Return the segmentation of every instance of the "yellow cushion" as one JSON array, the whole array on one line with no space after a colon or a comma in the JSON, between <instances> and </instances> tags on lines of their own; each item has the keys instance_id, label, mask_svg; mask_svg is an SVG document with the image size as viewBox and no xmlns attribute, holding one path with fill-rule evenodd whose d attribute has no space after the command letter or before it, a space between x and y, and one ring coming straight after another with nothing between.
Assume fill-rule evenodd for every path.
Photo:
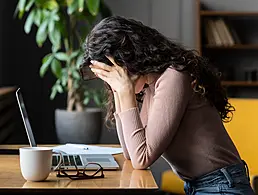
<instances>
[{"instance_id":1,"label":"yellow cushion","mask_svg":"<svg viewBox=\"0 0 258 195\"><path fill-rule=\"evenodd\" d=\"M184 191L184 184L183 180L181 180L178 176L173 173L174 172L169 170L164 172L163 173L161 179L161 190L166 191L164 192L169 192L179 194L185 194Z\"/></svg>"},{"instance_id":2,"label":"yellow cushion","mask_svg":"<svg viewBox=\"0 0 258 195\"><path fill-rule=\"evenodd\" d=\"M245 160L249 168L250 176L252 187L255 185L253 181L254 176L258 176L258 115L258 99L246 99L232 98L228 100L234 106L236 110L233 115L233 119L228 123L224 123L225 127L227 130L238 150L243 160ZM170 170L166 171L162 174L161 183L161 189L168 192L180 194L184 194L183 185L183 181Z\"/></svg>"},{"instance_id":3,"label":"yellow cushion","mask_svg":"<svg viewBox=\"0 0 258 195\"><path fill-rule=\"evenodd\" d=\"M258 151L257 153L258 145L258 99L239 99L235 98L229 100L231 104L235 107L236 111L234 112L232 121L228 123L224 123L227 130L238 150L243 160L245 160L248 165L249 169L250 175L258 175Z\"/></svg>"}]
</instances>

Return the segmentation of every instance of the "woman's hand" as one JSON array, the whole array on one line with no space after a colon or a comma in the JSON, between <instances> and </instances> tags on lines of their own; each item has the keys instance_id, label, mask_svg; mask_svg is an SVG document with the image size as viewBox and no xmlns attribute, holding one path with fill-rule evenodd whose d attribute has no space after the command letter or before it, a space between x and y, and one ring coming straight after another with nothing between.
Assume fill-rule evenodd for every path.
<instances>
[{"instance_id":1,"label":"woman's hand","mask_svg":"<svg viewBox=\"0 0 258 195\"><path fill-rule=\"evenodd\" d=\"M119 100L120 108L118 109L122 112L131 108L137 107L136 106L136 101L134 91L134 82L135 78L130 77L127 72L127 70L119 66L115 63L113 58L109 57L107 57L113 65L113 66L106 65L106 64L101 62L95 61L91 61L92 65L90 67L93 72L101 79L109 84L115 94L113 95L117 95L117 100Z\"/></svg>"},{"instance_id":2,"label":"woman's hand","mask_svg":"<svg viewBox=\"0 0 258 195\"><path fill-rule=\"evenodd\" d=\"M106 56L114 66L111 66L107 65L104 63L96 61L91 61L92 65L90 65L91 70L101 79L109 84L113 91L117 92L122 93L125 91L129 91L134 92L134 86L133 82L126 71L127 70L117 65L112 57L108 57Z\"/></svg>"}]
</instances>

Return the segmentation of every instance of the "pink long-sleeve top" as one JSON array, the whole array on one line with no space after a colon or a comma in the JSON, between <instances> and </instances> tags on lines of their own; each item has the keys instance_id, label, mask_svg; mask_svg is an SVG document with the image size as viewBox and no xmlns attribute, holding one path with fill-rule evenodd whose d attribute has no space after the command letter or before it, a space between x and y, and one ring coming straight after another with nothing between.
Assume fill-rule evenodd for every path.
<instances>
[{"instance_id":1,"label":"pink long-sleeve top","mask_svg":"<svg viewBox=\"0 0 258 195\"><path fill-rule=\"evenodd\" d=\"M165 72L146 88L141 111L136 107L122 112L114 114L116 121L117 133L126 158L131 159L134 169L145 169L155 162L161 155L169 163L173 171L183 179L193 179L217 169L228 165L241 162L239 154L234 144L230 138L225 128L217 110L206 100L194 92L191 86L191 78L185 73L177 71L169 67Z\"/></svg>"}]
</instances>

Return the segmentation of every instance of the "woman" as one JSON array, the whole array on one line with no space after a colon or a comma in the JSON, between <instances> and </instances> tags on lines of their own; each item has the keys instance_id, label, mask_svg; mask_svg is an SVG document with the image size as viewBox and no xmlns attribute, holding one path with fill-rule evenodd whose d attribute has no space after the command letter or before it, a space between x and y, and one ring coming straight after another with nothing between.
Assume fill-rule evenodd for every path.
<instances>
[{"instance_id":1,"label":"woman","mask_svg":"<svg viewBox=\"0 0 258 195\"><path fill-rule=\"evenodd\" d=\"M123 149L125 158L130 159L135 169L145 169L155 162L162 155L170 165L175 173L185 181L185 194L242 194L249 195L253 194L250 184L246 164L241 159L238 152L223 125L223 121L230 121L230 115L234 109L230 104L220 83L219 73L202 57L198 55L193 51L185 49L179 45L169 40L157 31L134 20L117 16L113 16L103 20L95 26L88 36L85 43L85 64L89 66L94 73L107 84L108 98L106 121L111 121L115 118L118 136Z\"/></svg>"}]
</instances>

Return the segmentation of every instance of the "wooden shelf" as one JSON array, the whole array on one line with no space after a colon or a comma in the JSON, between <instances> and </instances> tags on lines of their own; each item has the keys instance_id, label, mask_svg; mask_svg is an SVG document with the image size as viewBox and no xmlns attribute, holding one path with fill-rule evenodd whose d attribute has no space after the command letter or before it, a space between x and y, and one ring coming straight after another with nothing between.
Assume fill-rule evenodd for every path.
<instances>
[{"instance_id":1,"label":"wooden shelf","mask_svg":"<svg viewBox=\"0 0 258 195\"><path fill-rule=\"evenodd\" d=\"M245 87L245 86L249 87L248 86L252 87L253 85L253 87L257 86L258 88L258 81L222 81L222 85L225 86L241 86Z\"/></svg>"},{"instance_id":2,"label":"wooden shelf","mask_svg":"<svg viewBox=\"0 0 258 195\"><path fill-rule=\"evenodd\" d=\"M206 11L202 10L201 12L200 10L200 15L203 16L258 16L258 12L247 12L231 11Z\"/></svg>"},{"instance_id":3,"label":"wooden shelf","mask_svg":"<svg viewBox=\"0 0 258 195\"><path fill-rule=\"evenodd\" d=\"M242 27L236 28L238 24L232 22L231 24L231 19L235 19L240 20L239 25L241 25L241 22L246 22L247 26L249 23L247 22L258 19L258 10L250 11L241 10L237 11L229 10L212 10L211 5L209 6L210 10L206 10L202 9L206 5L203 6L201 0L196 0L199 6L197 8L197 34L197 47L200 55L208 56L214 60L217 58L221 58L214 62L215 64L225 57L228 61L225 66L231 67L233 62L239 65L243 65L235 61L234 58L239 59L246 58L250 57L246 54L250 53L256 55L252 52L258 52L258 43L256 42L243 43L244 38L250 33L250 35L257 33L255 27L250 26L250 29L243 29ZM258 86L258 80L256 81L225 80L220 82L226 88L238 89L251 88L255 91ZM223 45L219 46L215 44L218 37L222 40L227 40L228 34L232 34L231 35L233 39L236 44L229 46ZM221 19L219 23L215 22L209 22L208 20L212 21L216 21L217 19ZM223 33L227 27L229 32L229 33ZM239 52L244 52L245 55L240 54ZM239 35L237 30L241 30L242 34L239 31ZM210 33L213 31L218 31L215 33ZM252 33L249 31L251 30L255 31ZM250 94L246 93L247 97ZM224 7L229 9L231 7ZM230 55L227 53L230 52Z\"/></svg>"},{"instance_id":4,"label":"wooden shelf","mask_svg":"<svg viewBox=\"0 0 258 195\"><path fill-rule=\"evenodd\" d=\"M234 44L236 45L228 46L223 46L209 45L205 45L202 47L209 49L250 49L248 50L253 49L257 49L258 51L258 44Z\"/></svg>"}]
</instances>

